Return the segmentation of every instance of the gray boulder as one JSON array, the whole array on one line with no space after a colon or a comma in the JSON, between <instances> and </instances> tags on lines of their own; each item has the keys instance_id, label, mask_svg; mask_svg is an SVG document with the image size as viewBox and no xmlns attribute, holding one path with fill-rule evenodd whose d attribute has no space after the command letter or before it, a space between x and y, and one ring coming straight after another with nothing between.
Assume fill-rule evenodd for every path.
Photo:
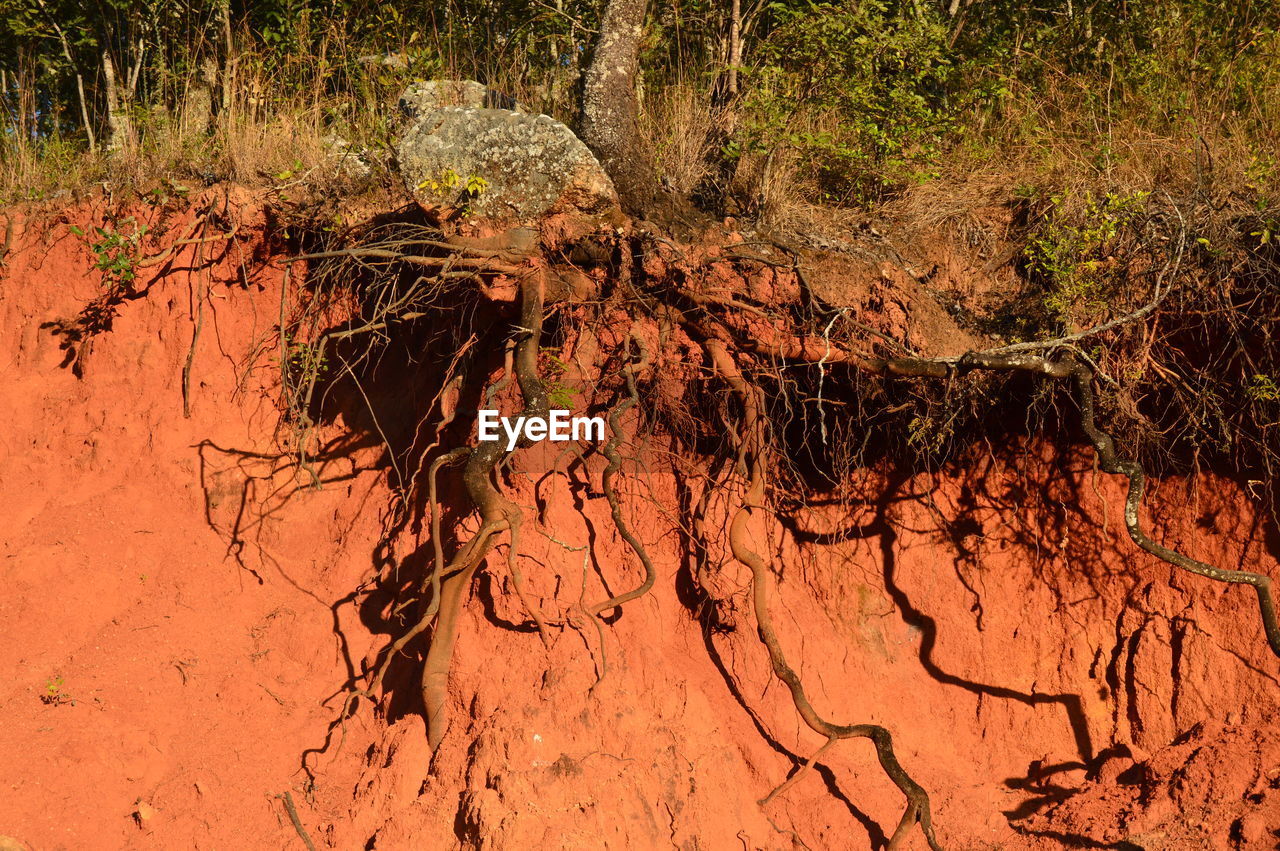
<instances>
[{"instance_id":1,"label":"gray boulder","mask_svg":"<svg viewBox=\"0 0 1280 851\"><path fill-rule=\"evenodd\" d=\"M416 119L437 108L449 106L504 109L522 112L528 111L513 97L488 88L478 82L470 80L434 80L414 82L407 87L400 97L399 108L407 118Z\"/></svg>"},{"instance_id":2,"label":"gray boulder","mask_svg":"<svg viewBox=\"0 0 1280 851\"><path fill-rule=\"evenodd\" d=\"M422 207L436 213L463 210L470 215L500 221L529 222L553 212L577 212L595 216L616 207L619 202L612 182L587 147L565 125L545 115L533 116L509 110L444 106L425 111L412 122L398 144L397 159L408 189Z\"/></svg>"}]
</instances>

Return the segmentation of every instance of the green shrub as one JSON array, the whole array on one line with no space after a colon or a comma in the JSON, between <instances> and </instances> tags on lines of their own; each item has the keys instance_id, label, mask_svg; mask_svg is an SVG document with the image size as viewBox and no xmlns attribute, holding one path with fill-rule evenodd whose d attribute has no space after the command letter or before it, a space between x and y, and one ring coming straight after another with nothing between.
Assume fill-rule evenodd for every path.
<instances>
[{"instance_id":1,"label":"green shrub","mask_svg":"<svg viewBox=\"0 0 1280 851\"><path fill-rule=\"evenodd\" d=\"M1082 209L1067 210L1068 194L1051 198L1052 206L1042 226L1029 240L1024 252L1028 272L1046 287L1044 305L1055 324L1071 326L1105 310L1114 293L1114 285L1125 277L1112 274L1106 262L1117 240L1143 211L1149 193L1139 192L1110 192L1100 198L1085 196Z\"/></svg>"},{"instance_id":2,"label":"green shrub","mask_svg":"<svg viewBox=\"0 0 1280 851\"><path fill-rule=\"evenodd\" d=\"M958 104L949 91L955 70L947 56L947 30L933 14L911 15L886 2L818 3L792 9L775 3L778 24L760 48L760 67L752 73L742 135L731 152L762 152L784 143L798 150L811 175L817 178L823 200L862 203L877 201L894 187L927 176L945 134L954 127Z\"/></svg>"},{"instance_id":3,"label":"green shrub","mask_svg":"<svg viewBox=\"0 0 1280 851\"><path fill-rule=\"evenodd\" d=\"M141 257L141 241L147 232L147 226L138 224L132 215L115 224L131 226L131 232L118 231L113 223L109 228L93 227L94 236L90 237L78 227L73 225L69 228L72 233L86 240L90 249L96 257L94 268L101 272L104 286L110 292L131 290L137 276L137 264Z\"/></svg>"}]
</instances>

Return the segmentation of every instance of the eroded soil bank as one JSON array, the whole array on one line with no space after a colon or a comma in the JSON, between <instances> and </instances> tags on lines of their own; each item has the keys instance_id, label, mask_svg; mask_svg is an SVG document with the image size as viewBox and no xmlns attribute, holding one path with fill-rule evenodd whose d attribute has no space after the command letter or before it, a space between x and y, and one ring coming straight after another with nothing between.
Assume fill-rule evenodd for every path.
<instances>
[{"instance_id":1,"label":"eroded soil bank","mask_svg":"<svg viewBox=\"0 0 1280 851\"><path fill-rule=\"evenodd\" d=\"M93 256L69 228L99 224L101 209L16 215L12 249L0 274L0 391L6 422L0 430L0 766L0 832L34 848L302 848L280 797L288 793L315 844L334 848L523 847L880 848L901 814L902 799L861 739L827 751L816 771L763 810L756 804L823 743L800 723L754 632L745 568L720 557L713 600L690 594L691 551L677 521L690 484L664 458L661 442L640 443L622 488L630 524L659 567L656 588L596 633L556 627L546 649L510 587L505 545L490 555L462 617L450 696L452 724L438 753L429 754L413 673L422 652L411 645L389 671L379 711L366 703L338 728L346 688L403 629L386 591L397 570L419 568L430 546L419 523L387 535L390 494L378 430L415 428L416 422L371 424L354 399L328 428L314 479L280 451L276 328L284 283L260 212L244 200L238 236L214 247L190 246L143 275L145 295L122 304L110 330L70 354L46 323L74 316L102 292ZM1273 848L1280 837L1280 734L1273 725L1280 690L1250 592L1190 578L1136 551L1121 526L1122 483L1097 473L1082 446L998 445L963 468L905 476L891 468L865 472L850 506L815 506L758 524L753 533L778 570L773 616L792 660L824 715L842 723L877 722L893 731L900 759L931 795L938 837L948 848ZM546 444L518 453L503 481L508 497L529 508L520 554L531 604L554 620L587 596L636 584L640 568L613 525L598 486L602 457L569 470ZM1159 482L1148 504L1156 539L1218 565L1270 571L1278 545L1240 485L1208 475ZM189 418L183 415L183 383L199 297L207 292L190 371ZM885 286L852 264L844 272L853 291ZM592 690L603 658L609 675Z\"/></svg>"}]
</instances>

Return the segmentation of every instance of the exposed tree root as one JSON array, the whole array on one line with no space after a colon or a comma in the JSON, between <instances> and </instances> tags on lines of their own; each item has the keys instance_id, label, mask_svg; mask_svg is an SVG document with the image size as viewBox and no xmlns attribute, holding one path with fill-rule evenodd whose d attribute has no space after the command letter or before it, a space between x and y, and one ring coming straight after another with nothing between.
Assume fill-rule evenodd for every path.
<instances>
[{"instance_id":1,"label":"exposed tree root","mask_svg":"<svg viewBox=\"0 0 1280 851\"><path fill-rule=\"evenodd\" d=\"M518 565L523 517L523 512L518 509L509 515L509 542L507 564L513 587L519 600L534 622L544 646L550 647L551 641L546 622L537 607L533 605L525 592L523 574Z\"/></svg>"},{"instance_id":2,"label":"exposed tree root","mask_svg":"<svg viewBox=\"0 0 1280 851\"><path fill-rule=\"evenodd\" d=\"M636 367L644 368L649 363L649 355L642 338L633 334L630 338L639 349L640 361L636 364L626 363L622 370L629 396L613 408L608 418L612 436L601 450L609 462L602 474L602 488L609 505L612 519L620 535L636 554L643 566L645 575L640 585L594 605L587 611L594 617L598 617L608 610L621 607L625 603L643 596L651 590L656 580L656 570L645 548L629 528L624 518L620 499L614 485L614 479L622 464L622 457L618 451L618 447L624 437L620 422L622 415L639 401L635 378Z\"/></svg>"},{"instance_id":3,"label":"exposed tree root","mask_svg":"<svg viewBox=\"0 0 1280 851\"><path fill-rule=\"evenodd\" d=\"M729 541L734 557L751 571L752 579L752 596L759 634L768 652L775 675L787 685L794 705L808 727L829 739L808 763L810 764L837 740L859 737L873 741L881 767L907 799L908 805L887 846L890 851L900 848L911 828L918 822L932 850L941 848L934 835L928 794L903 769L894 752L890 733L883 727L871 724L835 725L822 718L809 701L800 678L788 664L769 611L770 575L764 559L751 548L749 522L754 511L765 511L764 430L756 388L749 385L722 341L706 340L705 348L718 372L731 387L744 409L742 436L748 471L748 488L730 526ZM789 784L785 783L761 801L762 806L770 802Z\"/></svg>"},{"instance_id":4,"label":"exposed tree root","mask_svg":"<svg viewBox=\"0 0 1280 851\"><path fill-rule=\"evenodd\" d=\"M423 665L421 688L427 720L428 741L432 751L437 749L447 729L447 717L445 712L451 663L463 597L468 592L474 573L492 546L492 537L507 526L505 517L487 517L475 536L459 551L442 582L439 610L431 643Z\"/></svg>"},{"instance_id":5,"label":"exposed tree root","mask_svg":"<svg viewBox=\"0 0 1280 851\"><path fill-rule=\"evenodd\" d=\"M441 589L441 583L445 568L440 523L440 508L437 493L437 473L442 466L458 462L469 454L471 450L466 447L459 447L434 460L428 471L428 506L430 517L430 529L434 555L433 568L427 578L423 581L421 590L425 591L429 586L431 593L431 603L427 613L433 616L438 609Z\"/></svg>"},{"instance_id":6,"label":"exposed tree root","mask_svg":"<svg viewBox=\"0 0 1280 851\"><path fill-rule=\"evenodd\" d=\"M428 724L428 741L432 750L437 749L447 728L446 706L450 668L462 602L476 570L493 544L492 536L505 529L518 529L523 517L521 509L501 495L492 481L493 472L505 453L500 441L481 442L470 452L462 479L473 502L480 511L482 526L473 538L461 548L441 578L438 615L431 643L423 667L421 688ZM514 362L514 372L525 403L522 415L545 417L549 409L547 395L537 371L537 359L543 322L544 274L538 270L526 270L521 285L522 306ZM518 535L513 535L511 542L512 559L518 545Z\"/></svg>"},{"instance_id":7,"label":"exposed tree root","mask_svg":"<svg viewBox=\"0 0 1280 851\"><path fill-rule=\"evenodd\" d=\"M190 245L202 245L232 239L237 235L239 223L233 223L229 230L223 233L206 235L208 220L212 214L213 203L209 205L209 209L194 219L185 235L169 244L165 249L157 254L140 259L134 264L136 268L146 268L162 264L171 259L178 249ZM196 239L192 236L197 229L202 229L202 235Z\"/></svg>"},{"instance_id":8,"label":"exposed tree root","mask_svg":"<svg viewBox=\"0 0 1280 851\"><path fill-rule=\"evenodd\" d=\"M1280 658L1280 625L1271 591L1272 581L1270 577L1253 572L1218 568L1158 544L1141 527L1140 513L1147 477L1144 468L1135 460L1123 459L1117 454L1112 437L1098 428L1095 419L1095 400L1092 384L1094 372L1068 355L1055 359L1029 354L969 353L953 361L910 359L886 361L886 368L893 365L895 374L934 375L937 368L969 370L1015 371L1038 374L1057 379L1071 379L1080 405L1082 428L1097 453L1100 468L1107 473L1124 475L1129 483L1124 513L1126 528L1131 538L1139 547L1166 562L1191 573L1225 583L1250 585L1255 589L1267 641L1273 652Z\"/></svg>"},{"instance_id":9,"label":"exposed tree root","mask_svg":"<svg viewBox=\"0 0 1280 851\"><path fill-rule=\"evenodd\" d=\"M198 280L191 295L193 316L193 324L191 341L182 371L183 416L190 419L191 413L190 381L197 347L203 326L205 301L208 297L209 272L204 267L203 247L204 241L196 241L196 266L200 271ZM202 228L207 230L208 220L207 215L198 218ZM171 247L168 251L172 252L175 248ZM233 228L231 235L235 232Z\"/></svg>"},{"instance_id":10,"label":"exposed tree root","mask_svg":"<svg viewBox=\"0 0 1280 851\"><path fill-rule=\"evenodd\" d=\"M638 403L639 398L635 380L636 367L644 368L650 362L649 353L641 337L633 333L628 338L627 348L634 341L641 360L633 365L630 361L630 351L626 355L627 361L622 368L628 394L627 398L614 407L608 418L611 436L601 451L609 461L602 475L602 488L611 511L611 517L620 535L637 555L645 571L644 578L639 585L585 609L588 616L595 624L600 643L600 660L597 678L592 687L592 691L603 682L608 672L607 650L605 646L601 615L608 610L621 607L624 603L637 599L650 592L656 581L656 570L645 547L628 527L623 514L621 502L614 485L615 476L622 466L623 460L617 448L624 438L620 420L623 414Z\"/></svg>"},{"instance_id":11,"label":"exposed tree root","mask_svg":"<svg viewBox=\"0 0 1280 851\"><path fill-rule=\"evenodd\" d=\"M0 268L6 267L8 256L11 251L14 227L14 216L10 214L5 219L6 223L4 231L4 237L0 244Z\"/></svg>"},{"instance_id":12,"label":"exposed tree root","mask_svg":"<svg viewBox=\"0 0 1280 851\"><path fill-rule=\"evenodd\" d=\"M1124 512L1129 535L1141 548L1184 570L1223 582L1254 586L1270 646L1280 656L1280 631L1268 576L1215 568L1157 544L1142 530L1139 514L1147 474L1140 463L1118 457L1112 438L1095 423L1092 378L1101 370L1072 344L1154 316L1169 300L1168 265L1156 278L1155 291L1146 304L1078 334L954 357L920 358L910 346L846 315L852 308L831 309L803 295L770 300L767 289L722 286L704 271L715 262L753 262L809 291L798 266L727 252L706 259L658 235L594 235L591 273L602 267L612 291L599 282L564 286L581 269L545 266L523 229L492 238L464 238L414 225L363 246L301 255L298 259L329 262L373 277L360 321L309 336L321 357L327 345L367 334L371 347L387 340L398 323L436 317L415 327L457 335L446 381L464 382L452 373L466 348L490 332L477 327L460 347L466 324L451 325L454 306L520 299L508 344L504 374L482 392L487 407L513 376L520 387L525 417L546 417L550 406L537 366L549 285L560 325L633 316L636 324L658 322L658 358L677 323L689 333L679 344L687 353L702 349L736 401L725 408L699 389L670 399L655 390L650 418L665 425L688 424L697 461L691 468L709 481L690 510L692 546L705 556L714 542L705 520L714 499L729 499L728 553L750 571L752 605L760 639L801 720L826 741L789 776L758 802L765 809L803 779L835 744L849 738L870 738L882 770L906 797L906 808L886 847L900 850L917 823L932 850L940 847L933 830L929 796L898 762L889 730L876 724L837 725L818 715L797 672L789 664L770 612L773 573L751 537L774 501L805 498L807 491L784 435L787 421L820 436L824 450L840 438L827 431L832 410L868 411L857 387L840 387L842 374L947 379L966 371L1024 372L1073 381L1084 428L1104 472L1125 475L1130 483ZM500 492L496 474L508 455L500 441L487 441L434 456L456 408L449 408L411 478L409 494L425 466L433 561L418 583L421 610L417 622L391 644L365 694L378 692L392 658L429 629L434 629L421 671L421 690L433 752L446 734L449 674L461 613L475 575L503 532L510 534L506 559L513 589L547 645L549 625L527 596L519 563L524 511ZM636 375L651 363L640 329L635 326L625 340L604 355L621 362L622 397L607 414L611 435L600 451L608 461L600 480L615 528L644 568L640 583L591 606L585 603L590 552L583 552L582 583L568 623L579 630L583 618L592 621L601 650L594 689L608 674L603 617L652 591L658 575L649 553L628 524L616 479L623 465L624 416L641 402ZM480 517L479 530L446 563L436 479L443 466L465 461L461 482ZM291 411L308 417L317 376L314 371L291 384ZM452 301L463 281L479 285L479 299ZM835 468L864 451L854 447L847 456L811 455L817 465L837 457ZM872 347L886 345L909 356L878 357ZM692 580L707 590L706 558ZM910 405L884 406L871 413L892 416ZM558 256L572 264L578 252L560 247ZM1052 359L1034 352L1075 352ZM776 293L792 292L775 277Z\"/></svg>"},{"instance_id":13,"label":"exposed tree root","mask_svg":"<svg viewBox=\"0 0 1280 851\"><path fill-rule=\"evenodd\" d=\"M428 256L408 254L385 248L365 248L313 253L295 256L289 260L313 260L346 258L359 259L392 260L432 269L443 269L440 275L448 276L450 269L464 269L507 274L522 274L528 269L504 261L500 252L490 252L481 257L443 256ZM470 277L472 273L459 273L457 277Z\"/></svg>"},{"instance_id":14,"label":"exposed tree root","mask_svg":"<svg viewBox=\"0 0 1280 851\"><path fill-rule=\"evenodd\" d=\"M294 803L290 792L287 791L282 794L275 796L283 801L288 816L296 832L308 851L316 851L315 846L309 835L302 824Z\"/></svg>"}]
</instances>

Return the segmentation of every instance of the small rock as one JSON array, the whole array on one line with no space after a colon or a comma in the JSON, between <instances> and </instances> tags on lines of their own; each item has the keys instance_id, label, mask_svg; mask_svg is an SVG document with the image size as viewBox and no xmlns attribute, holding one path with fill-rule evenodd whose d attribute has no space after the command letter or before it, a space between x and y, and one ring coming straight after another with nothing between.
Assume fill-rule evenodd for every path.
<instances>
[{"instance_id":1,"label":"small rock","mask_svg":"<svg viewBox=\"0 0 1280 851\"><path fill-rule=\"evenodd\" d=\"M132 814L139 825L151 820L156 814L156 810L146 802L140 799L136 802L134 810Z\"/></svg>"}]
</instances>

